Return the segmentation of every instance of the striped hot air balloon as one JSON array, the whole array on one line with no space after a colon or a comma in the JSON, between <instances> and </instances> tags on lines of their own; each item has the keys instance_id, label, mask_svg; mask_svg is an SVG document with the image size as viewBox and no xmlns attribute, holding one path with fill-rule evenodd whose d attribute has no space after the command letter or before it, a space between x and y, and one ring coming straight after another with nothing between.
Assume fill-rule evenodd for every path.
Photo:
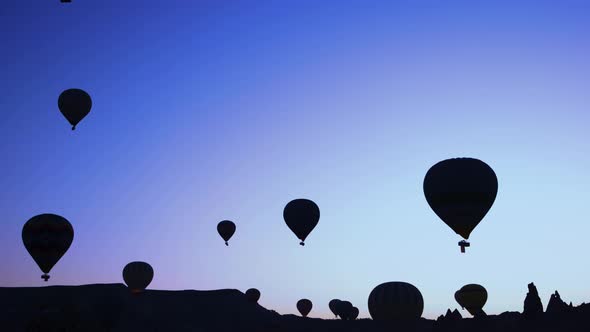
<instances>
[{"instance_id":1,"label":"striped hot air balloon","mask_svg":"<svg viewBox=\"0 0 590 332\"><path fill-rule=\"evenodd\" d=\"M383 283L374 288L370 294L368 300L368 306L369 312L373 320L383 321L398 320L412 320L419 319L422 314L424 305L423 298L419 290L414 286L408 283L396 281Z\"/></svg>"},{"instance_id":2,"label":"striped hot air balloon","mask_svg":"<svg viewBox=\"0 0 590 332\"><path fill-rule=\"evenodd\" d=\"M148 263L139 261L134 261L126 265L123 270L123 278L126 284L132 293L139 293L145 290L151 282L153 278L154 274L153 268Z\"/></svg>"},{"instance_id":3,"label":"striped hot air balloon","mask_svg":"<svg viewBox=\"0 0 590 332\"><path fill-rule=\"evenodd\" d=\"M50 277L48 274L53 267L68 250L73 240L74 232L73 228L69 221L59 215L51 214L42 214L33 217L24 224L22 231L22 238L24 246L35 261L43 273L42 277L46 282Z\"/></svg>"},{"instance_id":4,"label":"striped hot air balloon","mask_svg":"<svg viewBox=\"0 0 590 332\"><path fill-rule=\"evenodd\" d=\"M462 308L467 309L470 314L476 317L485 316L485 312L483 311L483 307L487 301L488 294L486 290L483 286L476 284L469 284L464 286L459 290L455 293L455 297L456 301L460 304Z\"/></svg>"}]
</instances>

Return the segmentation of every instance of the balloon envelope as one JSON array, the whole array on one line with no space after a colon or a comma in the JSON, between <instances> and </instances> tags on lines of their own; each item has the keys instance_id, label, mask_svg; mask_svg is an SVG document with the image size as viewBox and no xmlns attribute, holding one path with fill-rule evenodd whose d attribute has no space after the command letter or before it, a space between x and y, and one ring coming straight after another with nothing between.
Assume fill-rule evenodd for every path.
<instances>
[{"instance_id":1,"label":"balloon envelope","mask_svg":"<svg viewBox=\"0 0 590 332\"><path fill-rule=\"evenodd\" d=\"M383 283L374 288L370 294L368 300L368 306L369 312L373 320L385 321L392 320L412 320L419 319L422 315L424 304L422 296L419 290L414 286L408 283L399 282L389 282Z\"/></svg>"},{"instance_id":2,"label":"balloon envelope","mask_svg":"<svg viewBox=\"0 0 590 332\"><path fill-rule=\"evenodd\" d=\"M74 130L77 124L90 112L92 105L92 101L89 95L84 90L78 89L67 89L61 93L58 99L58 107L63 115L72 126L72 130Z\"/></svg>"},{"instance_id":3,"label":"balloon envelope","mask_svg":"<svg viewBox=\"0 0 590 332\"><path fill-rule=\"evenodd\" d=\"M245 294L248 301L250 302L257 303L261 295L260 291L255 288L251 288L247 290Z\"/></svg>"},{"instance_id":4,"label":"balloon envelope","mask_svg":"<svg viewBox=\"0 0 590 332\"><path fill-rule=\"evenodd\" d=\"M219 222L217 226L217 230L219 234L224 240L226 245L228 245L228 242L235 232L236 228L236 226L232 221L226 220L222 220L224 221Z\"/></svg>"},{"instance_id":5,"label":"balloon envelope","mask_svg":"<svg viewBox=\"0 0 590 332\"><path fill-rule=\"evenodd\" d=\"M289 228L301 241L300 245L304 245L304 241L318 223L320 218L320 211L318 206L313 201L306 199L294 199L285 206L283 213L284 220Z\"/></svg>"},{"instance_id":6,"label":"balloon envelope","mask_svg":"<svg viewBox=\"0 0 590 332\"><path fill-rule=\"evenodd\" d=\"M483 286L476 284L469 284L464 286L459 290L455 294L455 298L457 302L461 305L461 307L466 309L473 315L480 313L484 306L487 301L488 294L486 290Z\"/></svg>"},{"instance_id":7,"label":"balloon envelope","mask_svg":"<svg viewBox=\"0 0 590 332\"><path fill-rule=\"evenodd\" d=\"M340 301L341 300L335 299L334 299L329 302L329 308L334 315L337 316L338 316L337 306Z\"/></svg>"},{"instance_id":8,"label":"balloon envelope","mask_svg":"<svg viewBox=\"0 0 590 332\"><path fill-rule=\"evenodd\" d=\"M480 160L471 158L456 158L441 161L430 168L425 177L423 185L424 194L428 203L433 210L451 229L467 240L471 233L489 211L495 200L498 188L498 184L496 175L490 166Z\"/></svg>"},{"instance_id":9,"label":"balloon envelope","mask_svg":"<svg viewBox=\"0 0 590 332\"><path fill-rule=\"evenodd\" d=\"M25 247L44 274L42 277L46 282L49 278L48 274L53 267L68 250L73 240L74 232L72 225L64 218L58 215L52 214L42 214L33 217L26 222L22 230L22 239Z\"/></svg>"},{"instance_id":10,"label":"balloon envelope","mask_svg":"<svg viewBox=\"0 0 590 332\"><path fill-rule=\"evenodd\" d=\"M153 279L154 273L153 269L149 263L139 261L135 261L127 264L123 270L123 278L125 282L128 287L132 292L137 293L141 292L146 289Z\"/></svg>"},{"instance_id":11,"label":"balloon envelope","mask_svg":"<svg viewBox=\"0 0 590 332\"><path fill-rule=\"evenodd\" d=\"M356 320L358 317L359 313L359 309L357 307L353 307L351 312L350 319L352 320Z\"/></svg>"},{"instance_id":12,"label":"balloon envelope","mask_svg":"<svg viewBox=\"0 0 590 332\"><path fill-rule=\"evenodd\" d=\"M352 303L348 301L340 301L337 306L338 315L339 315L342 320L350 320L351 318L353 307Z\"/></svg>"},{"instance_id":13,"label":"balloon envelope","mask_svg":"<svg viewBox=\"0 0 590 332\"><path fill-rule=\"evenodd\" d=\"M297 306L296 304L298 310L303 317L305 317L308 315L312 308L312 303L310 300L306 299L302 299L297 302Z\"/></svg>"}]
</instances>

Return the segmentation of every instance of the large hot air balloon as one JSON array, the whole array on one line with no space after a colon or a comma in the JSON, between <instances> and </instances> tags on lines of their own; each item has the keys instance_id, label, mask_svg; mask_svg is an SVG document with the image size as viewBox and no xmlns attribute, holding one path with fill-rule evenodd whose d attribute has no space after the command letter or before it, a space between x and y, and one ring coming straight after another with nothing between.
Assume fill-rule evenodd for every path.
<instances>
[{"instance_id":1,"label":"large hot air balloon","mask_svg":"<svg viewBox=\"0 0 590 332\"><path fill-rule=\"evenodd\" d=\"M350 320L351 318L353 307L352 303L348 301L341 301L337 304L337 308L338 314L342 320Z\"/></svg>"},{"instance_id":2,"label":"large hot air balloon","mask_svg":"<svg viewBox=\"0 0 590 332\"><path fill-rule=\"evenodd\" d=\"M294 199L285 206L283 213L284 220L292 232L301 240L300 245L304 245L305 240L318 223L320 218L320 213L319 208L313 201L306 199Z\"/></svg>"},{"instance_id":3,"label":"large hot air balloon","mask_svg":"<svg viewBox=\"0 0 590 332\"><path fill-rule=\"evenodd\" d=\"M473 230L489 211L495 200L498 188L498 183L496 175L490 166L480 160L471 158L456 158L442 161L429 168L424 180L423 189L427 202L436 214L454 231L465 239L460 242L461 252L465 252L465 247L469 246L467 240Z\"/></svg>"},{"instance_id":4,"label":"large hot air balloon","mask_svg":"<svg viewBox=\"0 0 590 332\"><path fill-rule=\"evenodd\" d=\"M226 220L222 220L224 221L219 222L217 226L217 230L220 235L224 240L225 241L225 245L228 246L228 242L235 232L236 228L236 226L232 221Z\"/></svg>"},{"instance_id":5,"label":"large hot air balloon","mask_svg":"<svg viewBox=\"0 0 590 332\"><path fill-rule=\"evenodd\" d=\"M75 130L76 125L90 112L92 105L92 101L89 95L84 90L78 89L67 89L61 93L58 99L58 107L63 115L69 122L72 126L72 130Z\"/></svg>"},{"instance_id":6,"label":"large hot air balloon","mask_svg":"<svg viewBox=\"0 0 590 332\"><path fill-rule=\"evenodd\" d=\"M383 321L396 320L415 320L420 318L422 314L424 305L423 298L419 290L414 286L408 283L399 282L389 282L383 283L374 288L370 294L368 300L368 306L369 312L373 320Z\"/></svg>"},{"instance_id":7,"label":"large hot air balloon","mask_svg":"<svg viewBox=\"0 0 590 332\"><path fill-rule=\"evenodd\" d=\"M337 312L338 303L341 301L338 299L334 299L329 302L329 308L333 314L337 317L338 315L338 310Z\"/></svg>"},{"instance_id":8,"label":"large hot air balloon","mask_svg":"<svg viewBox=\"0 0 590 332\"><path fill-rule=\"evenodd\" d=\"M257 303L261 295L261 294L259 290L255 288L249 288L245 293L245 295L248 301L253 303Z\"/></svg>"},{"instance_id":9,"label":"large hot air balloon","mask_svg":"<svg viewBox=\"0 0 590 332\"><path fill-rule=\"evenodd\" d=\"M123 271L123 278L126 284L132 293L139 293L145 290L151 282L153 278L154 274L153 268L148 263L139 261L129 262L124 268Z\"/></svg>"},{"instance_id":10,"label":"large hot air balloon","mask_svg":"<svg viewBox=\"0 0 590 332\"><path fill-rule=\"evenodd\" d=\"M467 309L470 314L475 317L486 316L485 312L483 311L483 307L487 300L487 293L486 289L482 286L477 284L469 284L464 286L459 290L455 293L455 297L456 301L460 304L462 308Z\"/></svg>"},{"instance_id":11,"label":"large hot air balloon","mask_svg":"<svg viewBox=\"0 0 590 332\"><path fill-rule=\"evenodd\" d=\"M351 312L350 319L351 320L355 320L357 319L360 312L358 308L357 307L353 307Z\"/></svg>"},{"instance_id":12,"label":"large hot air balloon","mask_svg":"<svg viewBox=\"0 0 590 332\"><path fill-rule=\"evenodd\" d=\"M70 246L73 240L74 232L72 225L63 217L53 214L42 214L33 217L24 224L22 231L22 239L25 247L44 274L41 277L47 282L50 277L48 274L53 267L66 252Z\"/></svg>"},{"instance_id":13,"label":"large hot air balloon","mask_svg":"<svg viewBox=\"0 0 590 332\"><path fill-rule=\"evenodd\" d=\"M312 308L312 302L308 299L302 299L298 301L296 305L298 310L303 317L307 317Z\"/></svg>"}]
</instances>

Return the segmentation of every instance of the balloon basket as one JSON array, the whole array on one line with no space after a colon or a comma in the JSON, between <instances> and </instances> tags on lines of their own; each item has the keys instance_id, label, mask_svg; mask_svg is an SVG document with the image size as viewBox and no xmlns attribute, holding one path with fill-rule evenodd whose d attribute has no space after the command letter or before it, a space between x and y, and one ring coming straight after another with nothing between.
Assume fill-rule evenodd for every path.
<instances>
[{"instance_id":1,"label":"balloon basket","mask_svg":"<svg viewBox=\"0 0 590 332\"><path fill-rule=\"evenodd\" d=\"M459 245L461 249L461 253L465 253L466 252L465 249L466 247L470 247L470 243L464 240L463 240L458 243L458 245Z\"/></svg>"}]
</instances>

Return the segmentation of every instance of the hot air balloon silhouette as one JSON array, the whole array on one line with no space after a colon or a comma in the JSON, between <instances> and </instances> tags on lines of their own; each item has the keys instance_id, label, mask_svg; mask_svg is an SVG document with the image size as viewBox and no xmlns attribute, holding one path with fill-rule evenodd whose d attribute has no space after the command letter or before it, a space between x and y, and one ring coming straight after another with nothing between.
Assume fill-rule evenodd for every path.
<instances>
[{"instance_id":1,"label":"hot air balloon silhouette","mask_svg":"<svg viewBox=\"0 0 590 332\"><path fill-rule=\"evenodd\" d=\"M396 281L383 283L374 288L370 294L368 300L368 306L369 312L373 320L380 321L403 320L415 320L420 318L422 314L424 305L423 298L419 290L414 286L408 283Z\"/></svg>"},{"instance_id":2,"label":"hot air balloon silhouette","mask_svg":"<svg viewBox=\"0 0 590 332\"><path fill-rule=\"evenodd\" d=\"M496 175L490 166L480 160L471 158L456 158L441 161L430 168L425 177L423 185L424 194L428 203L435 213L454 231L465 239L460 242L461 252L465 252L465 247L471 245L466 241L471 233L491 208L497 195L498 183Z\"/></svg>"},{"instance_id":3,"label":"hot air balloon silhouette","mask_svg":"<svg viewBox=\"0 0 590 332\"><path fill-rule=\"evenodd\" d=\"M483 310L483 306L484 306L487 300L487 293L486 289L482 286L477 284L469 284L464 286L459 290L455 293L455 297L456 301L460 304L462 308L467 309L472 316L477 317L486 316L486 314Z\"/></svg>"},{"instance_id":4,"label":"hot air balloon silhouette","mask_svg":"<svg viewBox=\"0 0 590 332\"><path fill-rule=\"evenodd\" d=\"M140 261L135 261L127 264L124 268L122 273L124 281L133 294L134 292L135 294L143 292L151 282L153 278L154 274L153 268L148 263Z\"/></svg>"},{"instance_id":5,"label":"hot air balloon silhouette","mask_svg":"<svg viewBox=\"0 0 590 332\"><path fill-rule=\"evenodd\" d=\"M355 320L357 319L360 312L358 308L357 307L353 307L351 311L350 320Z\"/></svg>"},{"instance_id":6,"label":"hot air balloon silhouette","mask_svg":"<svg viewBox=\"0 0 590 332\"><path fill-rule=\"evenodd\" d=\"M338 299L331 299L333 300L329 301L329 308L331 311L335 316L336 317L338 317L338 310L337 312L338 303L341 301Z\"/></svg>"},{"instance_id":7,"label":"hot air balloon silhouette","mask_svg":"<svg viewBox=\"0 0 590 332\"><path fill-rule=\"evenodd\" d=\"M312 302L308 299L302 299L298 301L296 305L298 310L303 317L307 317L312 308Z\"/></svg>"},{"instance_id":8,"label":"hot air balloon silhouette","mask_svg":"<svg viewBox=\"0 0 590 332\"><path fill-rule=\"evenodd\" d=\"M76 125L90 112L92 105L92 101L89 95L84 90L78 89L67 89L61 93L58 99L58 107L63 115L69 122L72 126L72 130L75 130Z\"/></svg>"},{"instance_id":9,"label":"hot air balloon silhouette","mask_svg":"<svg viewBox=\"0 0 590 332\"><path fill-rule=\"evenodd\" d=\"M342 320L350 320L351 318L353 307L352 303L348 301L342 301L338 302L337 307L338 314Z\"/></svg>"},{"instance_id":10,"label":"hot air balloon silhouette","mask_svg":"<svg viewBox=\"0 0 590 332\"><path fill-rule=\"evenodd\" d=\"M217 230L220 236L224 239L226 247L227 245L228 247L228 242L235 232L236 228L236 226L232 221L226 220L222 220L224 221L219 222L217 226Z\"/></svg>"},{"instance_id":11,"label":"hot air balloon silhouette","mask_svg":"<svg viewBox=\"0 0 590 332\"><path fill-rule=\"evenodd\" d=\"M253 303L257 303L261 295L261 294L259 290L255 288L249 288L245 293L245 295L248 301Z\"/></svg>"},{"instance_id":12,"label":"hot air balloon silhouette","mask_svg":"<svg viewBox=\"0 0 590 332\"><path fill-rule=\"evenodd\" d=\"M25 247L44 274L41 277L47 282L50 277L48 274L53 267L68 250L73 240L74 232L73 228L69 221L59 215L51 214L42 214L33 217L26 222L22 230L22 239Z\"/></svg>"},{"instance_id":13,"label":"hot air balloon silhouette","mask_svg":"<svg viewBox=\"0 0 590 332\"><path fill-rule=\"evenodd\" d=\"M301 240L300 245L304 246L305 245L304 241L318 223L320 218L320 213L319 208L313 201L306 199L294 199L285 206L283 213L284 220L291 231Z\"/></svg>"}]
</instances>

